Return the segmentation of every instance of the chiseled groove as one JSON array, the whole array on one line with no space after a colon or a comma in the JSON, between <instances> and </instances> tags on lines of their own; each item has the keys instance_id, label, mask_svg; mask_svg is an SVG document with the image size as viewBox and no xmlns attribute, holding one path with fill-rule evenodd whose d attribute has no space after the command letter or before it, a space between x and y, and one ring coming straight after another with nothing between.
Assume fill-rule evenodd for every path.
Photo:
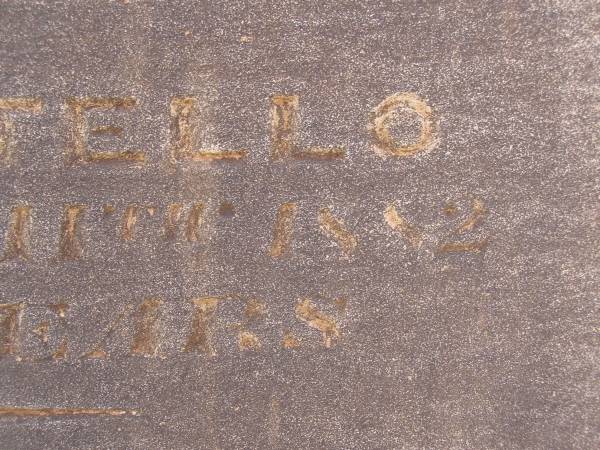
<instances>
[{"instance_id":1,"label":"chiseled groove","mask_svg":"<svg viewBox=\"0 0 600 450\"><path fill-rule=\"evenodd\" d=\"M290 202L282 204L278 210L277 216L273 232L273 239L268 253L274 258L280 257L285 253L289 251L293 230L297 207L296 203Z\"/></svg>"},{"instance_id":2,"label":"chiseled groove","mask_svg":"<svg viewBox=\"0 0 600 450\"><path fill-rule=\"evenodd\" d=\"M354 251L357 245L357 240L355 236L345 229L343 222L336 218L328 208L322 208L319 212L319 224L326 234L333 238L338 244L344 253L348 256Z\"/></svg>"}]
</instances>

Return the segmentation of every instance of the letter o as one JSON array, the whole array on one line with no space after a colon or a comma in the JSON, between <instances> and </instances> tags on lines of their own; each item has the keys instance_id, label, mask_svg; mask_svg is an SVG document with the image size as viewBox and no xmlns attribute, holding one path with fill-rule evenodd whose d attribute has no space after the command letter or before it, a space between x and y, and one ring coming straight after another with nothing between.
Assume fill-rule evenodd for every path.
<instances>
[{"instance_id":1,"label":"letter o","mask_svg":"<svg viewBox=\"0 0 600 450\"><path fill-rule=\"evenodd\" d=\"M431 108L428 104L414 93L406 92L392 94L382 101L371 113L368 128L371 133L373 140L373 147L374 151L384 157L389 155L399 157L411 156L419 152L428 151L434 148L438 142L437 138L438 126ZM395 111L401 108L408 109L417 113L421 121L421 131L419 139L415 142L407 145L396 145L389 129L389 122L394 116Z\"/></svg>"}]
</instances>

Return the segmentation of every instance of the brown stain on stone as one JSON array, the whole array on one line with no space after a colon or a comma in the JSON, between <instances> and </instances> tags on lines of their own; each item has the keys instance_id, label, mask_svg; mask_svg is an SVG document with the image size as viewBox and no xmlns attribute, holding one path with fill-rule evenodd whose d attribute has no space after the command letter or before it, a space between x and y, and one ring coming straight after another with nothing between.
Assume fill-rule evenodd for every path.
<instances>
[{"instance_id":1,"label":"brown stain on stone","mask_svg":"<svg viewBox=\"0 0 600 450\"><path fill-rule=\"evenodd\" d=\"M334 339L338 339L340 336L340 332L334 320L317 310L316 306L308 299L301 299L296 307L295 311L297 318L306 323L311 327L320 331L323 336L323 343L325 347L329 348L333 346Z\"/></svg>"},{"instance_id":2,"label":"brown stain on stone","mask_svg":"<svg viewBox=\"0 0 600 450\"><path fill-rule=\"evenodd\" d=\"M20 259L25 260L29 260L29 229L31 221L30 213L31 209L28 205L20 205L12 209L10 224L6 236L6 246L4 254L0 260Z\"/></svg>"},{"instance_id":3,"label":"brown stain on stone","mask_svg":"<svg viewBox=\"0 0 600 450\"><path fill-rule=\"evenodd\" d=\"M291 243L297 207L296 203L288 202L281 205L278 210L273 232L273 237L271 245L269 249L269 254L274 258L280 257L289 251Z\"/></svg>"},{"instance_id":4,"label":"brown stain on stone","mask_svg":"<svg viewBox=\"0 0 600 450\"><path fill-rule=\"evenodd\" d=\"M370 114L370 119L368 128L371 134L373 141L373 148L375 152L382 156L394 156L399 157L410 156L420 152L431 150L437 143L437 139L438 125L431 108L426 102L414 93L406 92L400 92L392 95L383 100ZM421 131L420 136L417 142L411 144L400 146L396 145L389 129L389 122L395 118L395 112L400 108L407 109L414 112L420 117L421 123Z\"/></svg>"},{"instance_id":5,"label":"brown stain on stone","mask_svg":"<svg viewBox=\"0 0 600 450\"><path fill-rule=\"evenodd\" d=\"M147 356L154 356L158 353L159 342L158 323L160 315L160 307L162 301L155 299L147 299L142 302L138 312L138 318L136 322L136 330L132 340L131 353Z\"/></svg>"},{"instance_id":6,"label":"brown stain on stone","mask_svg":"<svg viewBox=\"0 0 600 450\"><path fill-rule=\"evenodd\" d=\"M274 95L271 99L271 155L273 159L293 158L298 159L316 159L327 160L341 158L345 156L345 149L340 147L311 147L303 150L297 143L297 136L299 125L299 117L298 113L299 99L298 95Z\"/></svg>"},{"instance_id":7,"label":"brown stain on stone","mask_svg":"<svg viewBox=\"0 0 600 450\"><path fill-rule=\"evenodd\" d=\"M0 358L11 355L15 355L18 353L20 346L20 342L19 335L21 319L22 305L18 304L0 304Z\"/></svg>"},{"instance_id":8,"label":"brown stain on stone","mask_svg":"<svg viewBox=\"0 0 600 450\"><path fill-rule=\"evenodd\" d=\"M103 207L103 214L105 215L109 215L115 212L115 207L111 204L104 204Z\"/></svg>"},{"instance_id":9,"label":"brown stain on stone","mask_svg":"<svg viewBox=\"0 0 600 450\"><path fill-rule=\"evenodd\" d=\"M192 300L195 307L194 316L192 322L191 332L183 349L186 352L200 352L215 357L216 353L212 343L212 334L211 325L214 320L215 313L219 302L219 298L213 297L204 297Z\"/></svg>"},{"instance_id":10,"label":"brown stain on stone","mask_svg":"<svg viewBox=\"0 0 600 450\"><path fill-rule=\"evenodd\" d=\"M65 209L65 213L63 223L61 229L61 235L59 245L59 255L62 260L74 260L79 259L82 255L83 251L79 236L79 220L85 210L85 207L81 205L68 205Z\"/></svg>"},{"instance_id":11,"label":"brown stain on stone","mask_svg":"<svg viewBox=\"0 0 600 450\"><path fill-rule=\"evenodd\" d=\"M67 110L72 124L70 148L67 149L67 158L69 162L136 162L141 163L145 161L146 157L145 153L141 151L126 150L122 151L106 151L94 152L90 151L87 144L88 124L85 115L86 111L92 109L108 109L127 110L137 106L137 100L133 97L85 97L83 98L68 98L66 101ZM116 127L109 128L105 127L108 131Z\"/></svg>"},{"instance_id":12,"label":"brown stain on stone","mask_svg":"<svg viewBox=\"0 0 600 450\"><path fill-rule=\"evenodd\" d=\"M413 225L409 223L406 219L399 214L394 206L390 205L384 212L384 216L387 223L390 228L402 234L405 239L410 243L413 248L418 248L422 245L423 239L422 233Z\"/></svg>"},{"instance_id":13,"label":"brown stain on stone","mask_svg":"<svg viewBox=\"0 0 600 450\"><path fill-rule=\"evenodd\" d=\"M171 155L174 162L181 160L200 161L234 161L242 159L246 157L248 153L246 150L194 150L193 147L196 134L196 127L193 118L198 112L198 100L193 97L173 97L170 104L171 128Z\"/></svg>"},{"instance_id":14,"label":"brown stain on stone","mask_svg":"<svg viewBox=\"0 0 600 450\"><path fill-rule=\"evenodd\" d=\"M321 228L325 233L325 234L334 239L339 246L346 255L346 256L350 256L354 251L357 246L357 240L355 236L348 231L346 229L343 222L335 217L332 213L329 208L323 208L319 211L318 220Z\"/></svg>"}]
</instances>

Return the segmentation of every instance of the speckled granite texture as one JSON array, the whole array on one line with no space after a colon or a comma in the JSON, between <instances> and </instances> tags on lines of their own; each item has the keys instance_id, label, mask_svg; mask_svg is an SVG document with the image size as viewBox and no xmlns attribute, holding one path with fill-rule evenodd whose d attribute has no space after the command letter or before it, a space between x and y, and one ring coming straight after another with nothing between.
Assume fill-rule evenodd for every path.
<instances>
[{"instance_id":1,"label":"speckled granite texture","mask_svg":"<svg viewBox=\"0 0 600 450\"><path fill-rule=\"evenodd\" d=\"M597 1L251 1L0 1L0 306L0 449L193 449L600 448L599 121L600 6Z\"/></svg>"}]
</instances>

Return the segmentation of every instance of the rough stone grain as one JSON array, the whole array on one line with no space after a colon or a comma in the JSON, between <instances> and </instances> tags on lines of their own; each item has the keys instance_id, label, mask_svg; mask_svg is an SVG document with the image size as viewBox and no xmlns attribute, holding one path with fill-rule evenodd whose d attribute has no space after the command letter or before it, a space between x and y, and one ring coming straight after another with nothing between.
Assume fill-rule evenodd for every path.
<instances>
[{"instance_id":1,"label":"rough stone grain","mask_svg":"<svg viewBox=\"0 0 600 450\"><path fill-rule=\"evenodd\" d=\"M600 8L596 0L498 1L224 1L0 1L0 99L29 98L18 107L4 102L0 135L16 137L0 168L0 293L2 338L0 365L0 447L8 449L287 448L600 448L599 193L599 116ZM400 92L431 107L433 139L429 150L395 157L373 143L378 129L369 126L383 101ZM415 143L427 111L401 111L391 118L393 142ZM297 125L296 149L344 149L344 156L289 157L290 130L274 134L271 101L277 96L280 126ZM173 156L177 132L174 116L191 106L182 97L195 97L196 115L180 126L197 126L196 140ZM126 151L124 163L80 156L76 131L87 131L90 150ZM81 99L121 98L116 109L86 109L87 125L76 122ZM187 150L201 148L217 151L247 150L234 161L191 157ZM297 117L284 115L296 101Z\"/></svg>"}]
</instances>

